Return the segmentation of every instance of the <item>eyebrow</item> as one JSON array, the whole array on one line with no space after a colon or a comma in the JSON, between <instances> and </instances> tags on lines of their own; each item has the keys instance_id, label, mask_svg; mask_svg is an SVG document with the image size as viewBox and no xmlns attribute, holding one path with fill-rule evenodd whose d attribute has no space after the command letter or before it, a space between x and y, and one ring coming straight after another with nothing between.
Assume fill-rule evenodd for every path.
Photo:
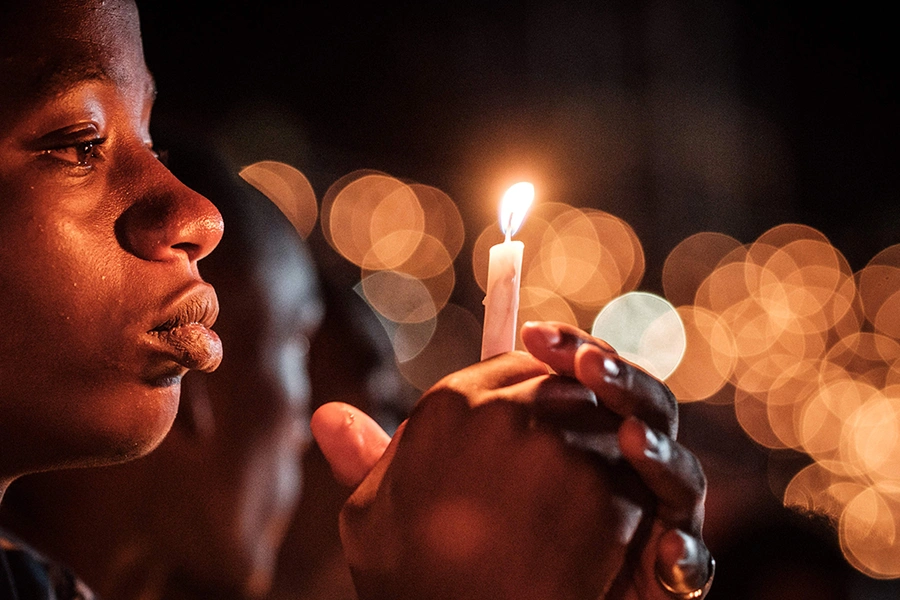
<instances>
[{"instance_id":1,"label":"eyebrow","mask_svg":"<svg viewBox=\"0 0 900 600\"><path fill-rule=\"evenodd\" d=\"M56 96L79 84L92 81L101 82L112 82L113 78L104 70L94 65L89 66L76 64L72 66L61 66L50 71L49 75L38 81L34 91L37 98L44 99Z\"/></svg>"},{"instance_id":2,"label":"eyebrow","mask_svg":"<svg viewBox=\"0 0 900 600\"><path fill-rule=\"evenodd\" d=\"M101 65L94 63L86 64L78 59L71 61L62 60L53 64L47 64L36 70L38 75L33 78L26 87L26 94L35 101L39 102L57 97L77 86L91 82L115 84L123 84L136 75L129 73L112 73ZM148 94L151 98L155 98L157 94L157 89L153 75L148 73L148 78L145 86Z\"/></svg>"}]
</instances>

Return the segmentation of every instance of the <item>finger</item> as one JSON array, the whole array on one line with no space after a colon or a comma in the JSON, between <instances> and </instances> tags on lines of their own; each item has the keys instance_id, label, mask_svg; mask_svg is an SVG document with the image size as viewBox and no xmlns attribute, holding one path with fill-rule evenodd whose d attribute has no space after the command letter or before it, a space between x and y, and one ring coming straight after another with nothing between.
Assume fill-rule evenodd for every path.
<instances>
[{"instance_id":1,"label":"finger","mask_svg":"<svg viewBox=\"0 0 900 600\"><path fill-rule=\"evenodd\" d=\"M706 492L706 479L699 462L693 454L681 445L631 416L622 423L618 436L622 454L639 474L642 480L657 498L657 518L670 527L676 527L699 537L703 519L703 509Z\"/></svg>"},{"instance_id":2,"label":"finger","mask_svg":"<svg viewBox=\"0 0 900 600\"><path fill-rule=\"evenodd\" d=\"M564 415L581 415L585 409L596 409L598 402L595 393L573 378L550 374L543 374L490 391L483 396L483 401L504 400L532 405L540 413Z\"/></svg>"},{"instance_id":3,"label":"finger","mask_svg":"<svg viewBox=\"0 0 900 600\"><path fill-rule=\"evenodd\" d=\"M650 375L640 368L595 344L582 344L576 349L574 360L575 375L579 381L594 391L601 402L611 410L625 418L634 416L674 439L677 433L677 403L674 396L665 384Z\"/></svg>"},{"instance_id":4,"label":"finger","mask_svg":"<svg viewBox=\"0 0 900 600\"><path fill-rule=\"evenodd\" d=\"M548 374L549 370L547 365L528 353L519 351L514 351L499 355L449 374L436 383L425 395L432 393L437 390L446 389L460 393L470 398L474 398L487 391L512 385L531 378Z\"/></svg>"},{"instance_id":5,"label":"finger","mask_svg":"<svg viewBox=\"0 0 900 600\"><path fill-rule=\"evenodd\" d=\"M700 600L711 586L715 568L715 563L702 540L689 535L677 529L671 529L662 534L659 539L654 567L655 576L662 589L676 594L687 595Z\"/></svg>"},{"instance_id":6,"label":"finger","mask_svg":"<svg viewBox=\"0 0 900 600\"><path fill-rule=\"evenodd\" d=\"M544 362L557 373L575 377L575 355L578 348L583 344L587 343L597 346L611 354L615 355L615 350L607 343L591 336L579 328L565 323L545 321L531 321L524 324L521 330L521 336L526 348L537 358Z\"/></svg>"},{"instance_id":7,"label":"finger","mask_svg":"<svg viewBox=\"0 0 900 600\"><path fill-rule=\"evenodd\" d=\"M491 390L479 396L472 406L480 406L495 402L504 402L522 405L522 409L509 414L523 426L528 425L532 417L536 417L539 421L563 428L589 432L601 430L616 431L622 419L602 406L599 410L595 394L575 379L556 375L545 374L497 389Z\"/></svg>"},{"instance_id":8,"label":"finger","mask_svg":"<svg viewBox=\"0 0 900 600\"><path fill-rule=\"evenodd\" d=\"M569 324L554 322L528 322L523 325L521 334L526 347L532 354L558 373L578 378L583 383L592 389L611 410L624 417L635 415L659 429L674 437L677 431L677 407L674 397L665 385L639 368L620 357L610 345Z\"/></svg>"},{"instance_id":9,"label":"finger","mask_svg":"<svg viewBox=\"0 0 900 600\"><path fill-rule=\"evenodd\" d=\"M592 434L615 434L622 422L622 418L598 402L596 395L588 388L573 378L556 375L548 375L528 380L507 388L496 391L495 395L504 399L532 404L532 414L542 423L546 423L562 430L570 440L582 439L577 434L589 434L584 440L593 440ZM614 454L619 455L618 442L614 438L611 442L616 446ZM576 445L592 448L593 443L581 443Z\"/></svg>"},{"instance_id":10,"label":"finger","mask_svg":"<svg viewBox=\"0 0 900 600\"><path fill-rule=\"evenodd\" d=\"M319 407L312 415L310 425L312 433L330 466L335 477L342 484L353 487L359 485L381 457L391 440L390 436L370 417L359 409L348 404L337 402L330 402Z\"/></svg>"},{"instance_id":11,"label":"finger","mask_svg":"<svg viewBox=\"0 0 900 600\"><path fill-rule=\"evenodd\" d=\"M598 407L595 394L575 379L545 374L501 388L484 391L472 398L445 388L438 389L425 395L413 410L404 433L405 448L424 455L444 453L447 439L459 440L465 432L467 443L477 440L488 446L506 444L530 430L548 428L560 433L568 440L572 435L571 445L596 452L595 434L602 433L609 441L601 446L612 456L620 456L617 433L622 418L603 407ZM584 434L584 439L577 438L577 434Z\"/></svg>"}]
</instances>

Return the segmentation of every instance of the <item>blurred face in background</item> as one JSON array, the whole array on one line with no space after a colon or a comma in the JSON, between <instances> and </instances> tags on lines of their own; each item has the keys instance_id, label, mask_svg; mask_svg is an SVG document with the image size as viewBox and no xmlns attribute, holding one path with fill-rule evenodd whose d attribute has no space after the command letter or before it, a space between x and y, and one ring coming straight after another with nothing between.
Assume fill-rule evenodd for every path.
<instances>
[{"instance_id":1,"label":"blurred face in background","mask_svg":"<svg viewBox=\"0 0 900 600\"><path fill-rule=\"evenodd\" d=\"M310 340L319 328L324 309L315 266L306 245L275 206L242 181L231 181L220 190L204 164L179 166L177 154L172 154L172 168L189 184L213 197L225 217L226 233L217 252L204 265L203 275L216 286L222 303L217 327L225 349L225 358L215 374L192 374L184 380L181 409L169 436L147 460L153 463L159 494L159 527L150 532L155 554L170 560L176 582L225 595L231 592L258 594L268 589L281 541L302 493L302 453L309 443L310 381L308 358Z\"/></svg>"},{"instance_id":2,"label":"blurred face in background","mask_svg":"<svg viewBox=\"0 0 900 600\"><path fill-rule=\"evenodd\" d=\"M259 591L268 587L279 546L302 491L302 453L309 441L309 377L307 361L309 341L318 327L322 311L313 264L299 241L288 235L273 234L268 240L276 251L241 257L223 257L204 272L218 287L222 303L218 327L227 355L216 374L193 374L184 381L182 409L168 438L149 459L159 464L160 491L168 498L170 515L179 515L179 523L171 522L171 530L160 530L156 543L164 552L178 551L187 579L205 582L212 587L244 587Z\"/></svg>"}]
</instances>

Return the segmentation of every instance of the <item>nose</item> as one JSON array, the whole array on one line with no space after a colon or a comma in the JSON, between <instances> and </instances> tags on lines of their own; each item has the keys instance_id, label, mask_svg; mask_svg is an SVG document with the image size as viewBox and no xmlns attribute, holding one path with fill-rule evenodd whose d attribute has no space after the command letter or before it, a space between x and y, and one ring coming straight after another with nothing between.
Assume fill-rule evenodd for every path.
<instances>
[{"instance_id":1,"label":"nose","mask_svg":"<svg viewBox=\"0 0 900 600\"><path fill-rule=\"evenodd\" d=\"M123 247L142 259L154 261L174 261L186 257L191 264L208 255L220 242L224 228L221 214L207 198L187 187L162 165L157 163L154 169L161 169L163 173L156 173L153 179L155 183L141 194L138 200L125 210L116 223L117 235Z\"/></svg>"}]
</instances>

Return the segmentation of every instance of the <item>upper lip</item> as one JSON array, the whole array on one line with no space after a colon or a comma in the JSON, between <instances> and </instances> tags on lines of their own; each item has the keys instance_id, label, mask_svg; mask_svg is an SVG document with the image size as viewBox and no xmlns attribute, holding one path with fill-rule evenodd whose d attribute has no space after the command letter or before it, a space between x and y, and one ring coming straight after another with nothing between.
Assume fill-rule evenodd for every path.
<instances>
[{"instance_id":1,"label":"upper lip","mask_svg":"<svg viewBox=\"0 0 900 600\"><path fill-rule=\"evenodd\" d=\"M197 283L178 295L168 310L164 311L164 321L152 328L151 332L157 333L169 331L177 327L193 324L199 324L211 329L218 316L219 308L217 297L213 288L207 283Z\"/></svg>"}]
</instances>

